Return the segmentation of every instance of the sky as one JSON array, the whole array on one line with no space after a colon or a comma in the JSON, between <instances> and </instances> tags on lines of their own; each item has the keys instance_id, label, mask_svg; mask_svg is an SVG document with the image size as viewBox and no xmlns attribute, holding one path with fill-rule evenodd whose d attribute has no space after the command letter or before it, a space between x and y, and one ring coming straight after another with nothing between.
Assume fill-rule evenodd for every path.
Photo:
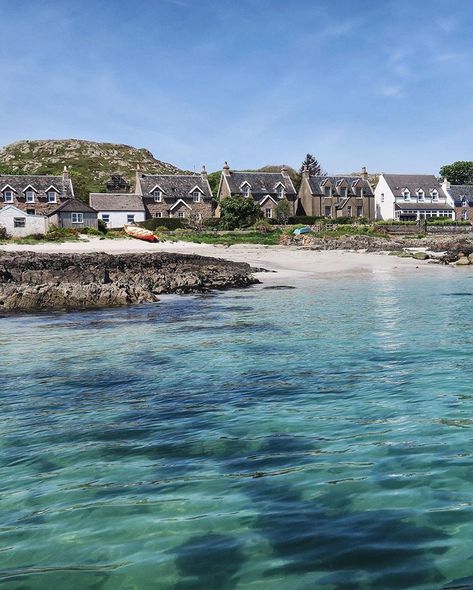
<instances>
[{"instance_id":1,"label":"sky","mask_svg":"<svg viewBox=\"0 0 473 590\"><path fill-rule=\"evenodd\" d=\"M23 0L0 0L0 21L3 25L0 52L0 146L21 139L75 138L119 143L148 148L157 158L190 170L199 170L204 163L209 171L219 170L226 159L232 169L251 169L266 165L285 163L297 168L307 152L313 153L328 173L359 171L365 165L369 172L402 173L438 173L440 166L458 160L473 160L473 0Z\"/></svg>"}]
</instances>

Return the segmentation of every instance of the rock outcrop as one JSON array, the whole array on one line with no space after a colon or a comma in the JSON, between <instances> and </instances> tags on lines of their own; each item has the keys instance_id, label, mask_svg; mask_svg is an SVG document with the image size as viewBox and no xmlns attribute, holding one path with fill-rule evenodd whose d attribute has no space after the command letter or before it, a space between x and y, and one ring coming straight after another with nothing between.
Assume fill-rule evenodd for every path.
<instances>
[{"instance_id":1,"label":"rock outcrop","mask_svg":"<svg viewBox=\"0 0 473 590\"><path fill-rule=\"evenodd\" d=\"M32 311L42 309L77 309L116 306L157 301L159 294L205 292L216 289L226 289L234 287L245 287L258 282L252 275L253 269L247 264L200 256L165 253L154 253L111 255L103 253L91 254L39 254L28 252L24 253L0 253L0 310Z\"/></svg>"}]
</instances>

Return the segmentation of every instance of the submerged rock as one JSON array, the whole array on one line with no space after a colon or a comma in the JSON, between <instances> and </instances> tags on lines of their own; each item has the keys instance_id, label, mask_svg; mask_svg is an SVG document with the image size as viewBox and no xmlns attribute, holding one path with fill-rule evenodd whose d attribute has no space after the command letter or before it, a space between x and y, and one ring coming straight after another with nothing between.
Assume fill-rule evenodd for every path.
<instances>
[{"instance_id":1,"label":"submerged rock","mask_svg":"<svg viewBox=\"0 0 473 590\"><path fill-rule=\"evenodd\" d=\"M24 253L0 253L0 310L73 309L116 306L156 301L161 293L189 293L248 286L260 282L252 276L254 271L248 264L201 256L166 253L150 253L111 255L103 253L91 254L39 254L28 252Z\"/></svg>"}]
</instances>

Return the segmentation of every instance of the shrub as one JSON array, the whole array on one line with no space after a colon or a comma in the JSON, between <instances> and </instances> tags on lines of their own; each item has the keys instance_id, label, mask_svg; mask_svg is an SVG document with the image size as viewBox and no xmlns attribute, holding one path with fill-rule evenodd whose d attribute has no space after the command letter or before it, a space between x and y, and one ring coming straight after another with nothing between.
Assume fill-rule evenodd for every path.
<instances>
[{"instance_id":1,"label":"shrub","mask_svg":"<svg viewBox=\"0 0 473 590\"><path fill-rule=\"evenodd\" d=\"M94 228L89 227L85 227L80 229L80 233L88 235L101 236L103 235L103 233Z\"/></svg>"},{"instance_id":2,"label":"shrub","mask_svg":"<svg viewBox=\"0 0 473 590\"><path fill-rule=\"evenodd\" d=\"M252 227L255 231L263 233L268 233L274 231L273 225L266 219L261 219L256 222Z\"/></svg>"},{"instance_id":3,"label":"shrub","mask_svg":"<svg viewBox=\"0 0 473 590\"><path fill-rule=\"evenodd\" d=\"M221 217L221 226L225 229L233 230L237 228L241 228L251 226L261 215L260 209L253 199L241 196L232 196L223 198L220 203Z\"/></svg>"},{"instance_id":4,"label":"shrub","mask_svg":"<svg viewBox=\"0 0 473 590\"><path fill-rule=\"evenodd\" d=\"M221 222L220 218L212 217L214 218L209 218L205 220L204 219L203 226L204 228L209 229L213 229L217 230L220 229Z\"/></svg>"},{"instance_id":5,"label":"shrub","mask_svg":"<svg viewBox=\"0 0 473 590\"><path fill-rule=\"evenodd\" d=\"M290 214L291 209L288 200L284 198L278 203L275 210L276 220L280 223L286 225L288 221Z\"/></svg>"},{"instance_id":6,"label":"shrub","mask_svg":"<svg viewBox=\"0 0 473 590\"><path fill-rule=\"evenodd\" d=\"M155 231L157 227L165 227L169 230L183 229L188 226L185 220L177 218L165 218L152 218L138 224L143 227L152 231Z\"/></svg>"},{"instance_id":7,"label":"shrub","mask_svg":"<svg viewBox=\"0 0 473 590\"><path fill-rule=\"evenodd\" d=\"M157 226L154 231L157 233L169 232L168 231L170 230L165 226Z\"/></svg>"},{"instance_id":8,"label":"shrub","mask_svg":"<svg viewBox=\"0 0 473 590\"><path fill-rule=\"evenodd\" d=\"M69 239L76 239L80 233L79 230L72 228L68 228L53 226L51 226L43 237L41 238L47 241L63 241Z\"/></svg>"},{"instance_id":9,"label":"shrub","mask_svg":"<svg viewBox=\"0 0 473 590\"><path fill-rule=\"evenodd\" d=\"M344 225L354 223L355 219L351 217L344 216L342 217L338 217L331 219L330 219L329 223Z\"/></svg>"},{"instance_id":10,"label":"shrub","mask_svg":"<svg viewBox=\"0 0 473 590\"><path fill-rule=\"evenodd\" d=\"M300 224L305 225L311 225L315 223L316 221L325 219L323 217L307 216L291 216L293 217L289 217L288 222L289 224L294 225Z\"/></svg>"},{"instance_id":11,"label":"shrub","mask_svg":"<svg viewBox=\"0 0 473 590\"><path fill-rule=\"evenodd\" d=\"M0 240L4 240L9 238L9 236L7 232L7 230L4 226L0 226Z\"/></svg>"},{"instance_id":12,"label":"shrub","mask_svg":"<svg viewBox=\"0 0 473 590\"><path fill-rule=\"evenodd\" d=\"M106 234L108 230L107 225L102 219L98 219L98 229L100 233L105 234Z\"/></svg>"}]
</instances>

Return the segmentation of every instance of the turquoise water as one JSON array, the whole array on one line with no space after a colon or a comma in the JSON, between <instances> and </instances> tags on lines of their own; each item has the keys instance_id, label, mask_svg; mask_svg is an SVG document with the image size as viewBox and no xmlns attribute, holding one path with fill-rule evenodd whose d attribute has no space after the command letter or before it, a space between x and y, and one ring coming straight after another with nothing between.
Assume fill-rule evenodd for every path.
<instances>
[{"instance_id":1,"label":"turquoise water","mask_svg":"<svg viewBox=\"0 0 473 590\"><path fill-rule=\"evenodd\" d=\"M159 304L104 311L0 318L1 371L0 376L0 589L5 590L88 589L123 590L398 589L430 590L473 577L473 419L472 326L473 274L463 269L437 268L403 277L386 273L316 280L293 290L250 289L209 296L172 298Z\"/></svg>"}]
</instances>

